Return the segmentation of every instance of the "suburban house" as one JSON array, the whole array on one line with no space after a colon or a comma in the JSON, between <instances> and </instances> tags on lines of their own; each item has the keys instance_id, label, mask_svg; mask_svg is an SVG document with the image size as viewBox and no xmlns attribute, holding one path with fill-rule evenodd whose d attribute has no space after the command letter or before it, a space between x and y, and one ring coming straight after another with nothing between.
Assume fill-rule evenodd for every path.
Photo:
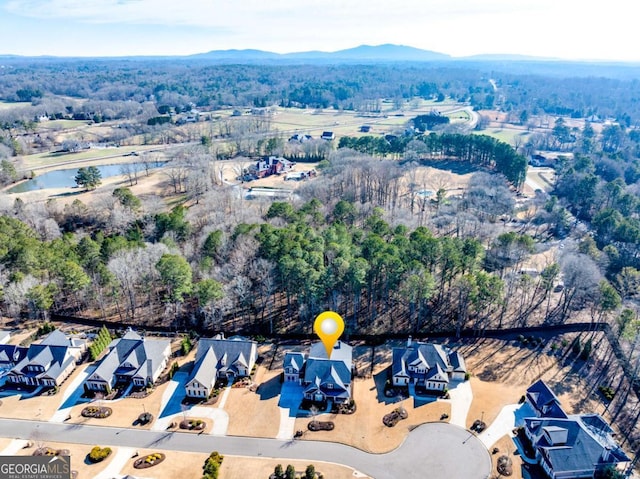
<instances>
[{"instance_id":1,"label":"suburban house","mask_svg":"<svg viewBox=\"0 0 640 479\"><path fill-rule=\"evenodd\" d=\"M154 383L166 367L171 354L170 339L154 339L144 338L129 329L124 336L113 341L109 344L107 354L102 358L93 372L85 382L85 390L109 393L116 384L132 385L136 387L145 387Z\"/></svg>"},{"instance_id":2,"label":"suburban house","mask_svg":"<svg viewBox=\"0 0 640 479\"><path fill-rule=\"evenodd\" d=\"M31 344L24 355L9 372L6 377L8 383L51 387L60 385L71 373L75 368L77 363L86 349L86 344L83 340L67 337L62 331L54 330L38 344ZM18 355L23 354L18 351Z\"/></svg>"},{"instance_id":3,"label":"suburban house","mask_svg":"<svg viewBox=\"0 0 640 479\"><path fill-rule=\"evenodd\" d=\"M287 140L290 142L299 142L301 143L309 141L313 139L312 135L306 134L297 134L297 133L293 135Z\"/></svg>"},{"instance_id":4,"label":"suburban house","mask_svg":"<svg viewBox=\"0 0 640 479\"><path fill-rule=\"evenodd\" d=\"M527 389L525 396L525 401L534 411L538 417L555 418L565 419L568 417L562 408L559 400L550 388L542 380L538 380Z\"/></svg>"},{"instance_id":5,"label":"suburban house","mask_svg":"<svg viewBox=\"0 0 640 479\"><path fill-rule=\"evenodd\" d=\"M264 178L275 174L279 174L291 170L295 163L292 162L282 157L269 156L260 159L256 163L251 165L248 169L248 174L258 178Z\"/></svg>"},{"instance_id":6,"label":"suburban house","mask_svg":"<svg viewBox=\"0 0 640 479\"><path fill-rule=\"evenodd\" d=\"M323 344L319 342L311 346L308 357L298 352L291 352L286 354L284 360L284 381L297 383L303 386L303 398L315 402L332 402L338 404L344 403L351 400L352 361L352 347L341 341L336 341L329 359Z\"/></svg>"},{"instance_id":7,"label":"suburban house","mask_svg":"<svg viewBox=\"0 0 640 479\"><path fill-rule=\"evenodd\" d=\"M563 411L557 398L543 381L538 381L527 390L526 401L535 411L536 416L525 419L524 431L535 452L535 458L548 476L552 479L569 479L594 478L596 474L611 466L622 471L629 465L630 460L613 438L613 431L603 418L597 414L568 415Z\"/></svg>"},{"instance_id":8,"label":"suburban house","mask_svg":"<svg viewBox=\"0 0 640 479\"><path fill-rule=\"evenodd\" d=\"M11 337L11 335L9 331L0 330L0 345L7 344L8 344L9 341Z\"/></svg>"},{"instance_id":9,"label":"suburban house","mask_svg":"<svg viewBox=\"0 0 640 479\"><path fill-rule=\"evenodd\" d=\"M226 339L221 334L209 339L204 338L199 340L196 354L195 363L190 377L185 385L186 396L196 398L206 398L211 394L217 379L226 379L229 383L239 378L250 376L258 356L256 342L237 336Z\"/></svg>"},{"instance_id":10,"label":"suburban house","mask_svg":"<svg viewBox=\"0 0 640 479\"><path fill-rule=\"evenodd\" d=\"M330 131L324 131L321 136L321 139L326 140L333 140L335 139L335 135L334 132Z\"/></svg>"},{"instance_id":11,"label":"suburban house","mask_svg":"<svg viewBox=\"0 0 640 479\"><path fill-rule=\"evenodd\" d=\"M538 167L555 167L557 164L557 158L552 158L539 154L532 154L529 161L530 165Z\"/></svg>"},{"instance_id":12,"label":"suburban house","mask_svg":"<svg viewBox=\"0 0 640 479\"><path fill-rule=\"evenodd\" d=\"M8 371L15 367L27 354L28 348L24 347L5 344L0 344L0 371Z\"/></svg>"},{"instance_id":13,"label":"suburban house","mask_svg":"<svg viewBox=\"0 0 640 479\"><path fill-rule=\"evenodd\" d=\"M392 355L392 381L394 386L415 386L422 387L428 390L443 391L448 388L451 381L456 380L463 381L467 372L463 357L458 352L452 352L440 345L436 344L413 341L409 338L405 347L393 348Z\"/></svg>"}]
</instances>

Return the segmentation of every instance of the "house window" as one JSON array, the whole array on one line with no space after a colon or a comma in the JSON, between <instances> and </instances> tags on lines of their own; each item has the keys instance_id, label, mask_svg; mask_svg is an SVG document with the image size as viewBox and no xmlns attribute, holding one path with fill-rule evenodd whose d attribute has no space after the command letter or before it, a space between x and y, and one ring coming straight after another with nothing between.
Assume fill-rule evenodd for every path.
<instances>
[{"instance_id":1,"label":"house window","mask_svg":"<svg viewBox=\"0 0 640 479\"><path fill-rule=\"evenodd\" d=\"M333 385L332 383L328 383L327 385L327 389L333 389Z\"/></svg>"}]
</instances>

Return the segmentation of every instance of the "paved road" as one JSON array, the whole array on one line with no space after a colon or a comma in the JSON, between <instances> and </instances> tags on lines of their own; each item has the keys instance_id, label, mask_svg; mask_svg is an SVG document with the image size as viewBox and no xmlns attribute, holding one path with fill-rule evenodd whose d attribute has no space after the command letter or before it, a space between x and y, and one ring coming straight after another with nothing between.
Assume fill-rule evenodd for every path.
<instances>
[{"instance_id":1,"label":"paved road","mask_svg":"<svg viewBox=\"0 0 640 479\"><path fill-rule=\"evenodd\" d=\"M24 420L0 419L1 436L26 440L37 436L39 441L61 441L73 443L110 445L119 447L144 448L209 453L215 449L223 454L279 459L296 459L331 462L347 465L376 479L422 479L426 477L436 477L452 479L487 479L491 471L491 462L487 449L474 435L459 427L445 423L429 423L416 428L399 448L387 454L374 455L342 444L316 441L287 441L240 437L220 437L171 432L159 432L122 428L50 423Z\"/></svg>"}]
</instances>

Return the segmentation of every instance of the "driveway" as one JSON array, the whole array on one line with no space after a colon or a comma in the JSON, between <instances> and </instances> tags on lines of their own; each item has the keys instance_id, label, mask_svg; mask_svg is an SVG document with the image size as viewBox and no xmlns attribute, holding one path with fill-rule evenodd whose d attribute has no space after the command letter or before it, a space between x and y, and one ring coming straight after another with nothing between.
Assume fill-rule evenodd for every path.
<instances>
[{"instance_id":1,"label":"driveway","mask_svg":"<svg viewBox=\"0 0 640 479\"><path fill-rule=\"evenodd\" d=\"M94 426L50 423L24 420L0 419L0 430L4 436L25 439L32 437L37 428L39 441L63 441L90 445L95 443L138 449L153 449L208 453L215 449L223 454L256 457L266 457L282 459L297 459L311 462L318 461L328 461L349 466L376 479L423 479L427 477L454 479L487 479L491 472L491 461L488 451L475 435L460 427L445 423L428 423L414 429L403 444L394 451L382 455L370 454L346 445L320 441L262 439L244 437L195 435L187 433L167 432Z\"/></svg>"},{"instance_id":2,"label":"driveway","mask_svg":"<svg viewBox=\"0 0 640 479\"><path fill-rule=\"evenodd\" d=\"M229 419L228 415L221 407L226 399L222 400L219 408L215 408L200 406L189 407L181 404L186 395L185 385L189 378L189 374L182 372L178 372L173 377L164 392L161 400L160 415L151 428L154 431L165 431L173 420L179 422L188 408L188 417L194 417L209 418L213 420L213 427L209 434L216 435L226 435L228 427ZM228 390L224 392L228 396Z\"/></svg>"},{"instance_id":3,"label":"driveway","mask_svg":"<svg viewBox=\"0 0 640 479\"><path fill-rule=\"evenodd\" d=\"M81 397L84 392L83 382L92 374L96 367L95 363L85 367L65 389L61 399L61 403L58 409L51 418L50 421L55 422L63 422L69 415L73 407L79 402L81 402ZM91 400L88 399L82 402L88 402Z\"/></svg>"},{"instance_id":4,"label":"driveway","mask_svg":"<svg viewBox=\"0 0 640 479\"><path fill-rule=\"evenodd\" d=\"M466 429L466 422L468 413L473 400L473 396L470 381L465 381L457 384L457 386L453 387L449 390L451 406L451 414L450 423Z\"/></svg>"},{"instance_id":5,"label":"driveway","mask_svg":"<svg viewBox=\"0 0 640 479\"><path fill-rule=\"evenodd\" d=\"M489 448L502 437L507 434L511 435L511 433L514 428L524 424L524 418L529 417L534 417L535 413L527 403L521 404L513 404L504 406L496 418L489 427L478 436L481 442L488 448Z\"/></svg>"}]
</instances>

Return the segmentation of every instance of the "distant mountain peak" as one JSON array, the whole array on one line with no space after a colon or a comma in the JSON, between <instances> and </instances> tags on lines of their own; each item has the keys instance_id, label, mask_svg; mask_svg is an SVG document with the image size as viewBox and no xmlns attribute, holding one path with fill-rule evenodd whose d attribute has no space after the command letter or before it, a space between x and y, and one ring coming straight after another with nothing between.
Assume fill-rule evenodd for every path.
<instances>
[{"instance_id":1,"label":"distant mountain peak","mask_svg":"<svg viewBox=\"0 0 640 479\"><path fill-rule=\"evenodd\" d=\"M217 50L189 56L193 58L220 60L254 61L267 60L290 60L338 61L342 62L361 61L373 62L380 61L439 61L451 59L449 55L408 46L386 43L381 45L361 45L356 47L332 52L316 51L307 51L281 54L254 49L243 49Z\"/></svg>"}]
</instances>

